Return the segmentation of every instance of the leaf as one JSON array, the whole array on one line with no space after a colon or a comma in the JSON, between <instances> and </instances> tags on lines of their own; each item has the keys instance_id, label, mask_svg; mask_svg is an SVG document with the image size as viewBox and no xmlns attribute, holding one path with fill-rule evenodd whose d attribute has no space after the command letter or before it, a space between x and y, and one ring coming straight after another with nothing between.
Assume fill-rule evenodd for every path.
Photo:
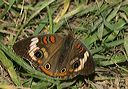
<instances>
[{"instance_id":1,"label":"leaf","mask_svg":"<svg viewBox=\"0 0 128 89\"><path fill-rule=\"evenodd\" d=\"M3 0L0 0L0 7L4 4Z\"/></svg>"},{"instance_id":2,"label":"leaf","mask_svg":"<svg viewBox=\"0 0 128 89\"><path fill-rule=\"evenodd\" d=\"M97 35L93 34L95 35L90 36L87 38L85 38L84 43L88 48L89 46L89 45L96 41L98 39Z\"/></svg>"},{"instance_id":3,"label":"leaf","mask_svg":"<svg viewBox=\"0 0 128 89\"><path fill-rule=\"evenodd\" d=\"M128 55L128 37L127 35L124 39L124 47L126 51L127 57Z\"/></svg>"},{"instance_id":4,"label":"leaf","mask_svg":"<svg viewBox=\"0 0 128 89\"><path fill-rule=\"evenodd\" d=\"M124 43L124 39L120 39L120 40L113 41L108 43L105 43L104 45L109 48L114 47L115 47Z\"/></svg>"},{"instance_id":5,"label":"leaf","mask_svg":"<svg viewBox=\"0 0 128 89\"><path fill-rule=\"evenodd\" d=\"M123 1L121 0L104 0L108 3L111 4L115 5L113 4L117 4Z\"/></svg>"},{"instance_id":6,"label":"leaf","mask_svg":"<svg viewBox=\"0 0 128 89\"><path fill-rule=\"evenodd\" d=\"M57 15L54 20L55 23L58 23L59 21L64 15L67 11L69 7L70 3L70 0L64 0L64 6L63 4L64 8L61 10L60 11Z\"/></svg>"},{"instance_id":7,"label":"leaf","mask_svg":"<svg viewBox=\"0 0 128 89\"><path fill-rule=\"evenodd\" d=\"M56 0L46 0L42 2L45 2L31 15L28 19L20 28L17 33L15 39L14 37L13 43L13 45L16 40L18 36L22 31L25 26L36 16L40 13L41 9L42 10L50 4Z\"/></svg>"},{"instance_id":8,"label":"leaf","mask_svg":"<svg viewBox=\"0 0 128 89\"><path fill-rule=\"evenodd\" d=\"M114 8L114 9L107 18L106 21L108 21L108 22L112 20L117 14L117 13L119 10L121 5L118 5L118 6Z\"/></svg>"},{"instance_id":9,"label":"leaf","mask_svg":"<svg viewBox=\"0 0 128 89\"><path fill-rule=\"evenodd\" d=\"M102 40L104 28L104 24L102 23L98 29L97 35L100 40Z\"/></svg>"},{"instance_id":10,"label":"leaf","mask_svg":"<svg viewBox=\"0 0 128 89\"><path fill-rule=\"evenodd\" d=\"M115 55L117 54L113 55L111 59L106 61L101 61L97 62L97 64L103 66L107 66L112 65L116 63L121 63L126 61L126 57L123 55Z\"/></svg>"},{"instance_id":11,"label":"leaf","mask_svg":"<svg viewBox=\"0 0 128 89\"><path fill-rule=\"evenodd\" d=\"M19 80L14 68L13 64L6 56L2 50L0 50L0 60L5 67L8 72L10 76L12 81L18 86L21 86L21 84L20 80Z\"/></svg>"},{"instance_id":12,"label":"leaf","mask_svg":"<svg viewBox=\"0 0 128 89\"><path fill-rule=\"evenodd\" d=\"M6 8L3 13L0 14L0 18L4 18L2 17L6 15L4 14L8 14L7 13L11 8L12 6L15 2L15 0L8 0L9 4L9 7L6 6ZM2 4L2 3L1 2L1 4Z\"/></svg>"}]
</instances>

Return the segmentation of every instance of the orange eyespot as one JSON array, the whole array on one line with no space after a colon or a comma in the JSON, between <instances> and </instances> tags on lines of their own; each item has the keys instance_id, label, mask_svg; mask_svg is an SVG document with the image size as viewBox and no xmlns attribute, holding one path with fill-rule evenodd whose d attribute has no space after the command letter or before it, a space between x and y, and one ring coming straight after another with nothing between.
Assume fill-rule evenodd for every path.
<instances>
[{"instance_id":1,"label":"orange eyespot","mask_svg":"<svg viewBox=\"0 0 128 89\"><path fill-rule=\"evenodd\" d=\"M48 63L45 64L45 69L49 70L51 67L52 66Z\"/></svg>"},{"instance_id":2,"label":"orange eyespot","mask_svg":"<svg viewBox=\"0 0 128 89\"><path fill-rule=\"evenodd\" d=\"M54 36L50 36L50 39L49 39L51 43L55 43L55 37Z\"/></svg>"},{"instance_id":3,"label":"orange eyespot","mask_svg":"<svg viewBox=\"0 0 128 89\"><path fill-rule=\"evenodd\" d=\"M47 39L47 37L45 35L43 38L43 42L46 46L48 44Z\"/></svg>"}]
</instances>

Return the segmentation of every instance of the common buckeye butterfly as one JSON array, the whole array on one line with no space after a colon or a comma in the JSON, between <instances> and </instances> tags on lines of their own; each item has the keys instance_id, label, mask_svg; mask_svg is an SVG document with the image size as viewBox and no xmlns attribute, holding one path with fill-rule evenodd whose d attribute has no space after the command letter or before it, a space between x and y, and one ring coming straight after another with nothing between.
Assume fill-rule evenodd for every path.
<instances>
[{"instance_id":1,"label":"common buckeye butterfly","mask_svg":"<svg viewBox=\"0 0 128 89\"><path fill-rule=\"evenodd\" d=\"M31 37L21 40L14 44L13 48L17 55L29 60L36 68L47 75L54 77L58 77L63 79L67 79L76 77L78 75L88 76L90 74L94 72L94 62L92 56L89 51L83 43L77 39L73 37L74 36L70 34L66 35L58 33L54 33L56 34L48 34L40 36L35 36Z\"/></svg>"}]
</instances>

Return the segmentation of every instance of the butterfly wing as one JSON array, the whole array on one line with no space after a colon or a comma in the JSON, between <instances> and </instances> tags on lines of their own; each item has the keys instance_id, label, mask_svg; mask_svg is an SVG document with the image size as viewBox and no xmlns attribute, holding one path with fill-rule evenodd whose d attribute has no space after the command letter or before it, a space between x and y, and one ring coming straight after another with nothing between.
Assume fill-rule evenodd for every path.
<instances>
[{"instance_id":1,"label":"butterfly wing","mask_svg":"<svg viewBox=\"0 0 128 89\"><path fill-rule=\"evenodd\" d=\"M64 74L67 76L61 76L64 77L69 78L74 77L78 75L82 75L87 76L92 73L94 72L94 62L91 54L84 44L80 41L79 40L74 38L72 35L69 35L64 37L65 40L63 40L63 43L61 47L59 53L60 51L59 60L56 62L58 62L57 65L57 69L61 75L65 75Z\"/></svg>"},{"instance_id":2,"label":"butterfly wing","mask_svg":"<svg viewBox=\"0 0 128 89\"><path fill-rule=\"evenodd\" d=\"M70 78L80 74L82 75L86 75L86 76L90 74L94 71L94 63L91 55L87 48L78 40L73 38L73 36L69 34L70 35L54 34L47 34L47 35L31 37L21 40L14 44L13 48L17 55L19 55L24 58L29 60L30 61L40 69L40 71L41 71L50 76L57 77Z\"/></svg>"},{"instance_id":3,"label":"butterfly wing","mask_svg":"<svg viewBox=\"0 0 128 89\"><path fill-rule=\"evenodd\" d=\"M32 63L34 67L38 67L42 72L47 73L45 74L55 77L53 76L57 77L56 76L58 65L59 55L62 53L60 53L64 40L65 40L63 36L61 36L61 34L48 34L40 36L35 36L24 39L17 42L13 45L13 48L16 54L26 59L27 59L32 62Z\"/></svg>"}]
</instances>

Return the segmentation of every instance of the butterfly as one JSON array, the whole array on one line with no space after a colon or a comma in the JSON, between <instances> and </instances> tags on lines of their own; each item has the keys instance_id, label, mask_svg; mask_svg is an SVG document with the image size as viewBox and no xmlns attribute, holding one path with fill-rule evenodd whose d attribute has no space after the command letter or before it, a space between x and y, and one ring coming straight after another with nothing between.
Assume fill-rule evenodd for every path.
<instances>
[{"instance_id":1,"label":"butterfly","mask_svg":"<svg viewBox=\"0 0 128 89\"><path fill-rule=\"evenodd\" d=\"M68 79L76 77L78 75L87 76L93 73L95 68L93 58L90 52L84 44L79 40L74 37L70 34L66 35L64 34L57 33L53 34L48 34L36 36L29 37L25 39L23 39L17 42L13 45L14 52L18 55L24 58L29 60L34 66L35 68L49 76L54 77L58 77L64 79Z\"/></svg>"}]
</instances>

